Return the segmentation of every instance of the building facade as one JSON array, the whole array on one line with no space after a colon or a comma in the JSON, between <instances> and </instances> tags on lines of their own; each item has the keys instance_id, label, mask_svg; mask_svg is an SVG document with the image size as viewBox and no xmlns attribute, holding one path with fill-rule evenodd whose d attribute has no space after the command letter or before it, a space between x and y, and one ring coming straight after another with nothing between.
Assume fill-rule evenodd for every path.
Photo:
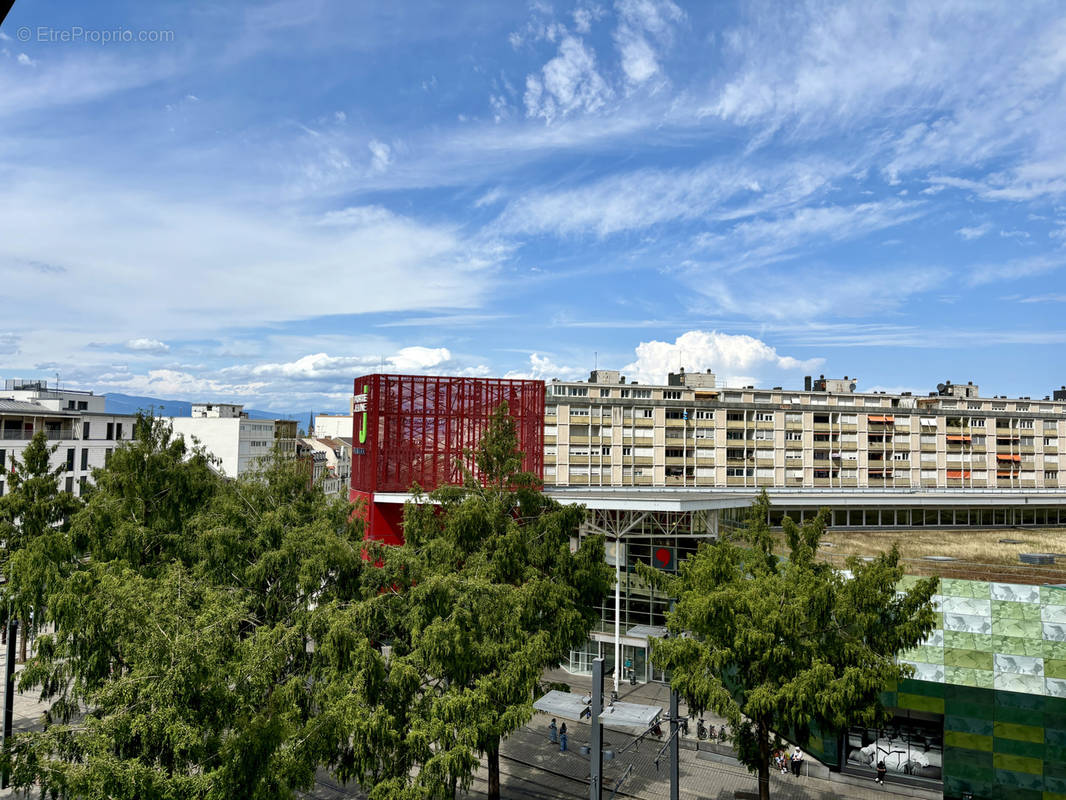
<instances>
[{"instance_id":1,"label":"building facade","mask_svg":"<svg viewBox=\"0 0 1066 800\"><path fill-rule=\"evenodd\" d=\"M61 488L77 496L81 495L91 480L93 469L103 467L116 447L134 437L135 416L106 413L106 398L83 391L50 389L46 381L9 379L0 393L0 496L7 492L7 476L13 458L21 458L22 451L38 431L44 431L50 445L57 448L51 457L52 468L63 468Z\"/></svg>"},{"instance_id":2,"label":"building facade","mask_svg":"<svg viewBox=\"0 0 1066 800\"><path fill-rule=\"evenodd\" d=\"M276 440L276 425L274 420L250 419L243 410L243 406L232 404L193 404L191 417L167 417L166 421L172 426L175 435L183 436L190 445L194 442L201 444L217 461L217 468L224 476L234 478L258 468L262 460L270 456Z\"/></svg>"},{"instance_id":3,"label":"building facade","mask_svg":"<svg viewBox=\"0 0 1066 800\"><path fill-rule=\"evenodd\" d=\"M763 487L828 488L1059 489L1059 437L1066 434L1066 401L977 397L977 386L944 384L929 397L856 392L854 379L813 381L832 390L736 389L686 385L683 373L664 386L624 384L600 372L593 372L588 382L551 382L547 389L545 425L545 481L548 486Z\"/></svg>"}]
</instances>

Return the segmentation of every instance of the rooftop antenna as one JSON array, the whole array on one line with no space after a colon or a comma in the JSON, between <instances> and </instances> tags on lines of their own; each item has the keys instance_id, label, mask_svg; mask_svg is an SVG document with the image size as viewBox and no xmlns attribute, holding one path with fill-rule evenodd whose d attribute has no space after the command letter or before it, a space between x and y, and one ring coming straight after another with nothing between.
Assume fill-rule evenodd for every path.
<instances>
[{"instance_id":1,"label":"rooftop antenna","mask_svg":"<svg viewBox=\"0 0 1066 800\"><path fill-rule=\"evenodd\" d=\"M594 371L598 371L598 351L594 351Z\"/></svg>"},{"instance_id":2,"label":"rooftop antenna","mask_svg":"<svg viewBox=\"0 0 1066 800\"><path fill-rule=\"evenodd\" d=\"M60 374L58 370L55 374L56 380L56 382L55 391L58 392L60 388Z\"/></svg>"}]
</instances>

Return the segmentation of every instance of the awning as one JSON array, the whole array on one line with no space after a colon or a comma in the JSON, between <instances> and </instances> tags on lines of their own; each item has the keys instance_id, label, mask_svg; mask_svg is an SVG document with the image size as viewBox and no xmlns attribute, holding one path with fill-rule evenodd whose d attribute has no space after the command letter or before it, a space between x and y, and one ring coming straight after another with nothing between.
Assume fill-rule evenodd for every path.
<instances>
[{"instance_id":1,"label":"awning","mask_svg":"<svg viewBox=\"0 0 1066 800\"><path fill-rule=\"evenodd\" d=\"M947 470L947 479L959 479L970 478L971 474L971 470Z\"/></svg>"},{"instance_id":2,"label":"awning","mask_svg":"<svg viewBox=\"0 0 1066 800\"><path fill-rule=\"evenodd\" d=\"M947 435L946 439L949 442L968 442L972 441L971 435Z\"/></svg>"},{"instance_id":3,"label":"awning","mask_svg":"<svg viewBox=\"0 0 1066 800\"><path fill-rule=\"evenodd\" d=\"M1021 462L1021 454L997 454L996 458L999 461L1004 461Z\"/></svg>"}]
</instances>

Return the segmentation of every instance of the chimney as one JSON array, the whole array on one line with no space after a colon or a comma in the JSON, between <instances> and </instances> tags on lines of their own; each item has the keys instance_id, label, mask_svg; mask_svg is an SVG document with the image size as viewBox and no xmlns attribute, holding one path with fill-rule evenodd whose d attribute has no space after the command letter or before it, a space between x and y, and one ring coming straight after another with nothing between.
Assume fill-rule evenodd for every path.
<instances>
[{"instance_id":1,"label":"chimney","mask_svg":"<svg viewBox=\"0 0 1066 800\"><path fill-rule=\"evenodd\" d=\"M804 376L804 391L811 391L812 381L811 376ZM1066 390L1066 386L1064 386L1063 389Z\"/></svg>"}]
</instances>

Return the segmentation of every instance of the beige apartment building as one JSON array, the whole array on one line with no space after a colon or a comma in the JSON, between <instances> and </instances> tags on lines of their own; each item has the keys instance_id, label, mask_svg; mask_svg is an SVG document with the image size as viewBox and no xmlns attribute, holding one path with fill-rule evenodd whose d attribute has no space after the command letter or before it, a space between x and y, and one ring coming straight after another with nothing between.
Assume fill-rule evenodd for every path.
<instances>
[{"instance_id":1,"label":"beige apartment building","mask_svg":"<svg viewBox=\"0 0 1066 800\"><path fill-rule=\"evenodd\" d=\"M553 381L548 385L545 424L545 482L547 486L780 488L869 489L901 488L948 489L1057 489L1059 485L1059 440L1066 432L1066 400L980 397L976 385L941 384L928 396L858 392L855 379L807 379L805 390L716 388L713 373L670 374L668 386L627 384L618 372L598 370L585 382Z\"/></svg>"}]
</instances>

